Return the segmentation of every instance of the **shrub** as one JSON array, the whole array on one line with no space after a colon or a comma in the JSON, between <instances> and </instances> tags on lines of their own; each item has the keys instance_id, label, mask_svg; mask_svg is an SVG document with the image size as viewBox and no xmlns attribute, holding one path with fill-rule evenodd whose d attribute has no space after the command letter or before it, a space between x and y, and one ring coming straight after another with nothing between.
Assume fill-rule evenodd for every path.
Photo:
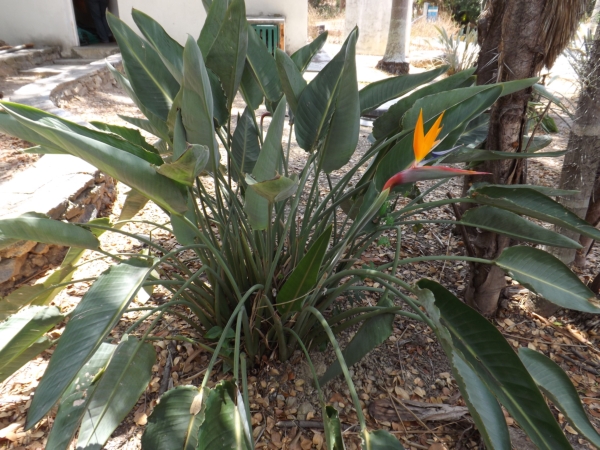
<instances>
[{"instance_id":1,"label":"shrub","mask_svg":"<svg viewBox=\"0 0 600 450\"><path fill-rule=\"evenodd\" d=\"M574 393L561 390L565 383L553 362L523 354L524 365L498 331L485 319L436 282L423 279L413 287L395 275L399 266L433 259L481 262L495 265L556 304L585 312L599 312L590 292L570 270L551 255L529 246L509 247L495 262L462 256L428 256L400 259L401 228L423 223L414 215L455 202L479 203L458 221L428 221L478 227L537 244L574 247L576 242L524 219L523 215L589 234L598 232L543 194L556 195L556 191L539 187L474 186L465 198L426 202L426 196L454 176L473 172L438 165L530 156L477 149L488 123L484 112L500 97L532 85L536 79L475 87L471 69L434 82L447 68L387 79L358 90L355 62L356 29L352 32L337 55L308 85L301 74L326 39L326 33L290 57L279 50L274 59L247 25L243 0L206 2L209 16L197 42L191 36L183 47L167 35L159 24L138 10L132 13L144 39L113 15L108 20L122 52L125 74L112 71L146 118L123 118L160 139L155 145L148 144L136 129L96 123L88 128L24 105L2 102L0 129L36 144L38 153L69 153L90 162L131 188L118 223L110 224L105 218L85 224L62 223L34 213L0 221L3 240L26 239L72 247L60 269L40 285L23 287L0 303L6 321L0 326L0 374L4 378L52 344L43 334L64 317L57 308L49 305L59 289L68 284L85 248L119 261L97 279L71 315L33 399L25 426L29 429L60 403L47 447L67 448L79 427L78 446L102 447L149 383L155 353L147 341L165 314L183 318L202 336L193 343L213 353L201 386L180 386L166 393L150 418L142 442L144 449L189 449L222 448L252 448L245 368L275 348L283 361L296 349L330 342L339 358L319 382L323 383L343 372L355 403L365 449L403 448L387 431L368 431L347 368L390 336L396 313L427 323L438 336L478 428L489 448L509 448L509 438L500 402L540 448L570 448L537 386L557 395L551 399L588 439L595 440ZM152 226L172 231L180 246L170 252L151 237L136 236L121 229L150 200L162 208L171 222ZM139 289L149 290L158 285L172 292L168 302L151 308L125 332L117 345L107 342L109 333L127 310ZM375 122L372 147L357 162L347 166L357 146L360 116L397 96L402 98ZM389 230L397 234L393 262L367 268L354 266L364 251ZM140 254L111 254L100 248L97 236L103 232L122 233L148 246ZM281 143L287 108L299 146L306 151L306 162L296 174ZM369 289L381 295L377 305L343 310L331 307L340 294ZM322 402L329 448L343 448L337 413ZM232 370L233 380L208 389L207 383L218 357ZM254 112L264 100L273 118L264 139ZM361 327L342 353L334 336L357 323ZM238 90L247 106L232 129L231 106ZM441 180L421 194L416 181ZM409 194L413 199L401 208L391 198ZM368 278L381 286L370 289L360 283ZM538 376L540 366L555 378ZM217 138L227 156L221 159ZM162 270L167 261L173 270Z\"/></svg>"}]
</instances>

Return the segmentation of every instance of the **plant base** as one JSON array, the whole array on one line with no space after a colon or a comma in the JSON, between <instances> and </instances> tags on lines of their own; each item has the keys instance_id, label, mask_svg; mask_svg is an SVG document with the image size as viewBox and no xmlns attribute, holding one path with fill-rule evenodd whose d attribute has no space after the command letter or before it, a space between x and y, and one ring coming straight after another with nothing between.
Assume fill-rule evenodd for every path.
<instances>
[{"instance_id":1,"label":"plant base","mask_svg":"<svg viewBox=\"0 0 600 450\"><path fill-rule=\"evenodd\" d=\"M409 63L405 62L384 61L383 59L377 63L376 68L385 72L389 73L393 75L401 75L409 73Z\"/></svg>"}]
</instances>

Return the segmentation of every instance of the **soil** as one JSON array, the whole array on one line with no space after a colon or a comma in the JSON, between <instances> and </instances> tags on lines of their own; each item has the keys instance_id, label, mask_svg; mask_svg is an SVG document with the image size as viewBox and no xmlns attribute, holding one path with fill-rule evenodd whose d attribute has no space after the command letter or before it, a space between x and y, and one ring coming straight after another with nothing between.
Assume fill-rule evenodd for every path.
<instances>
[{"instance_id":1,"label":"soil","mask_svg":"<svg viewBox=\"0 0 600 450\"><path fill-rule=\"evenodd\" d=\"M481 449L481 440L468 414L449 421L422 421L417 418L407 418L402 406L411 401L460 407L464 405L444 354L431 330L419 323L397 316L394 322L394 331L388 340L350 369L370 429L387 429L396 435L407 449ZM600 430L600 353L597 349L600 338L599 319L593 316L564 311L547 321L528 310L528 291L507 276L508 284L499 314L492 321L515 348L528 347L543 352L561 365L573 382L594 425ZM250 404L254 437L258 442L257 448L292 449L324 448L320 406L305 358L297 351L286 364L269 357L251 369L249 375ZM153 342L158 355L150 385L132 412L115 432L105 449L139 450L144 426L163 388L200 383L210 355L190 343L177 343L166 339ZM0 385L0 449L43 449L53 420L51 415L30 431L24 432L22 426L33 393L51 355L50 349ZM142 117L135 106L118 88L77 98L61 106L87 121L98 120L121 125L127 125L117 114ZM420 229L408 229L402 232L402 257L439 254L463 254L465 244L449 225L426 225ZM459 262L428 262L400 267L397 275L410 284L424 277L438 281L460 297L464 289L469 266ZM359 449L358 421L345 381L336 378L323 388L326 400L340 411L347 449ZM529 166L530 182L550 186L556 186L562 161L558 158L530 160ZM359 264L385 264L393 258L397 237L391 232L386 243L368 248ZM144 250L135 239L106 232L101 238L102 248L111 252L138 252ZM85 281L70 285L53 302L65 312L71 311L91 284ZM125 231L151 235L168 248L175 248L173 236L164 231L139 223L124 226ZM175 330L181 335L199 338L196 332L178 318L166 318L159 327L155 335L165 337ZM95 277L109 266L89 253L74 279ZM312 351L311 358L320 375L335 358L329 346L324 352ZM552 409L575 448L592 448L568 425L563 416ZM377 298L368 293L364 296L339 298L339 307L376 304ZM427 197L428 201L445 197L447 190L457 197L462 189L461 181L455 180ZM149 204L138 218L161 223L167 220L161 210ZM595 249L590 256L588 268L578 274L585 281L596 274L600 253ZM168 293L158 290L150 298L138 297L135 306L151 306L164 302ZM565 149L568 132L566 125L555 116L560 131L553 144L553 150ZM116 340L141 313L127 313L112 334ZM125 200L126 187L119 184L119 195L110 219L116 221ZM367 137L371 130L363 126L354 162L369 146ZM422 218L455 219L450 208L424 213ZM292 166L300 167L306 156L293 140L291 153L295 161ZM523 439L515 422L507 415L506 419L516 439ZM342 348L352 338L355 328L339 336ZM216 370L209 385L231 375ZM49 334L58 338L64 328L63 323ZM235 105L241 114L242 104L238 101ZM375 283L365 280L365 285L377 287ZM286 123L284 143L289 131ZM518 448L527 448L525 441ZM332 175L340 176L343 169Z\"/></svg>"}]
</instances>

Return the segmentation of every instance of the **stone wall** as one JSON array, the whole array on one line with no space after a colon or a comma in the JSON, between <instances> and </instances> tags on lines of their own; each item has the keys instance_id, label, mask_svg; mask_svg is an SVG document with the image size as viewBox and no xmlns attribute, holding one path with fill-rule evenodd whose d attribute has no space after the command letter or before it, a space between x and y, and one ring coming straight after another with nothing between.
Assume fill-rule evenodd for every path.
<instances>
[{"instance_id":1,"label":"stone wall","mask_svg":"<svg viewBox=\"0 0 600 450\"><path fill-rule=\"evenodd\" d=\"M60 265L68 249L62 247L27 241L20 241L0 249L0 296L4 296L15 288L43 272ZM105 176L102 172L98 171L89 175L88 181L82 184L77 191L50 209L46 214L53 219L69 221L75 223L85 223L99 216L107 215L116 197L115 184L114 180L110 177Z\"/></svg>"},{"instance_id":2,"label":"stone wall","mask_svg":"<svg viewBox=\"0 0 600 450\"><path fill-rule=\"evenodd\" d=\"M56 47L51 47L28 49L21 50L17 52L4 54L0 55L0 77L10 76L14 76L18 75L20 70L30 69L41 65L48 64L57 59L60 58L60 48L55 46Z\"/></svg>"},{"instance_id":3,"label":"stone wall","mask_svg":"<svg viewBox=\"0 0 600 450\"><path fill-rule=\"evenodd\" d=\"M50 93L50 100L59 107L75 96L83 96L90 92L98 90L104 90L117 85L117 81L108 68L106 66L97 68L94 72L71 81L66 82L61 84ZM122 70L122 63L118 63L114 65L118 70Z\"/></svg>"}]
</instances>

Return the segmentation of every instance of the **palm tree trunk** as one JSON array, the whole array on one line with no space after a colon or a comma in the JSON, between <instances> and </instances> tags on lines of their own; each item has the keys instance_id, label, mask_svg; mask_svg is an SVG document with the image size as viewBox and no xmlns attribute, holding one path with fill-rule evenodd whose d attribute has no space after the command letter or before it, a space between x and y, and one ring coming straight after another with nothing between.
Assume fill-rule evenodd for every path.
<instances>
[{"instance_id":1,"label":"palm tree trunk","mask_svg":"<svg viewBox=\"0 0 600 450\"><path fill-rule=\"evenodd\" d=\"M412 0L393 0L391 13L391 17L387 43L385 53L383 59L378 62L377 68L392 74L407 74L409 70L408 54L409 50L412 9Z\"/></svg>"},{"instance_id":2,"label":"palm tree trunk","mask_svg":"<svg viewBox=\"0 0 600 450\"><path fill-rule=\"evenodd\" d=\"M560 198L560 202L580 217L597 221L594 203L598 201L597 194L593 199L594 187L600 165L600 66L600 27L597 27L594 38L585 73L586 77L579 98L575 120L570 134L568 146L569 151L565 157L561 174L560 189L578 190L577 194ZM571 264L576 256L576 251L572 249L553 248L551 252L566 264ZM561 233L577 240L579 235L571 231L563 229L557 229ZM584 248L577 259L579 264L585 264L585 256L587 252ZM585 240L585 244L591 244Z\"/></svg>"},{"instance_id":3,"label":"palm tree trunk","mask_svg":"<svg viewBox=\"0 0 600 450\"><path fill-rule=\"evenodd\" d=\"M596 228L600 223L600 166L599 164L594 185L594 190L591 196L585 220ZM581 268L585 267L587 260L587 256L594 242L591 238L581 235L580 242L583 248L579 250L577 250L575 258L575 266Z\"/></svg>"}]
</instances>

